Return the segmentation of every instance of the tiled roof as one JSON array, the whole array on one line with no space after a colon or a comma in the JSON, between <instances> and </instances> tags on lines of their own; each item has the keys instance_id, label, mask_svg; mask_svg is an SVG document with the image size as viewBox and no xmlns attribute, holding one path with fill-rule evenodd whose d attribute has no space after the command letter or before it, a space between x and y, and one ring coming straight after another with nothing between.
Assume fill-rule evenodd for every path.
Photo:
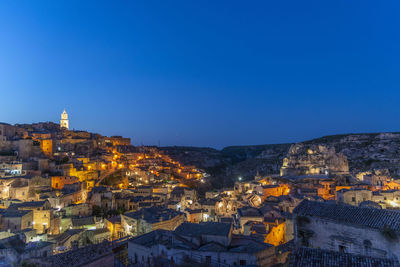
<instances>
[{"instance_id":1,"label":"tiled roof","mask_svg":"<svg viewBox=\"0 0 400 267\"><path fill-rule=\"evenodd\" d=\"M218 243L214 242L210 242L198 248L199 251L215 251L219 252L226 251L226 247Z\"/></svg>"},{"instance_id":2,"label":"tiled roof","mask_svg":"<svg viewBox=\"0 0 400 267\"><path fill-rule=\"evenodd\" d=\"M238 210L238 214L242 217L263 217L263 216L262 212L258 209L253 207L249 207L249 206L247 207L239 208Z\"/></svg>"},{"instance_id":3,"label":"tiled roof","mask_svg":"<svg viewBox=\"0 0 400 267\"><path fill-rule=\"evenodd\" d=\"M238 235L233 235L232 238L229 248L230 253L231 252L246 253L252 253L267 249L271 247L273 247L273 245L264 242L259 240L256 238L250 236Z\"/></svg>"},{"instance_id":4,"label":"tiled roof","mask_svg":"<svg viewBox=\"0 0 400 267\"><path fill-rule=\"evenodd\" d=\"M290 257L289 266L292 267L301 267L305 266L310 267L318 267L322 266L329 267L336 267L349 266L362 267L366 266L381 267L390 267L399 266L398 260L393 259L382 259L363 256L346 253L342 253L320 249L310 248L301 247L292 253Z\"/></svg>"},{"instance_id":5,"label":"tiled roof","mask_svg":"<svg viewBox=\"0 0 400 267\"><path fill-rule=\"evenodd\" d=\"M86 246L75 250L71 250L67 252L51 256L43 260L49 265L46 266L56 266L61 267L66 266L86 266L86 264L95 261L112 253L112 249L111 245L107 242L103 242L99 244Z\"/></svg>"},{"instance_id":6,"label":"tiled roof","mask_svg":"<svg viewBox=\"0 0 400 267\"><path fill-rule=\"evenodd\" d=\"M371 208L382 209L382 208L378 203L373 201L367 200L368 201L364 201L359 204L359 207L366 207Z\"/></svg>"},{"instance_id":7,"label":"tiled roof","mask_svg":"<svg viewBox=\"0 0 400 267\"><path fill-rule=\"evenodd\" d=\"M95 235L100 234L109 233L109 230L106 228L99 228L101 229L89 230Z\"/></svg>"},{"instance_id":8,"label":"tiled roof","mask_svg":"<svg viewBox=\"0 0 400 267\"><path fill-rule=\"evenodd\" d=\"M89 216L89 217L76 218L72 218L71 220L74 227L80 226L91 225L95 224L95 218L93 216Z\"/></svg>"},{"instance_id":9,"label":"tiled roof","mask_svg":"<svg viewBox=\"0 0 400 267\"><path fill-rule=\"evenodd\" d=\"M160 207L151 207L149 208L144 208L138 211L125 213L123 216L125 216L129 217L133 219L142 219L149 223L157 223L157 222L169 220L177 216L183 214L179 212L171 209L168 209Z\"/></svg>"},{"instance_id":10,"label":"tiled roof","mask_svg":"<svg viewBox=\"0 0 400 267\"><path fill-rule=\"evenodd\" d=\"M63 233L55 236L53 236L52 240L56 242L61 245L62 244L63 244L70 238L75 235L78 235L82 233L87 230L81 229L69 229Z\"/></svg>"},{"instance_id":11,"label":"tiled roof","mask_svg":"<svg viewBox=\"0 0 400 267\"><path fill-rule=\"evenodd\" d=\"M121 216L120 215L116 216L115 216L105 219L114 224L117 223L121 223Z\"/></svg>"},{"instance_id":12,"label":"tiled roof","mask_svg":"<svg viewBox=\"0 0 400 267\"><path fill-rule=\"evenodd\" d=\"M3 217L6 218L6 217L10 218L21 217L33 211L29 210L7 210L1 213L2 218Z\"/></svg>"},{"instance_id":13,"label":"tiled roof","mask_svg":"<svg viewBox=\"0 0 400 267\"><path fill-rule=\"evenodd\" d=\"M228 236L230 232L231 226L231 224L225 223L212 222L200 223L200 224L184 222L175 230L175 234L176 233L183 236L194 236L209 235L224 236Z\"/></svg>"},{"instance_id":14,"label":"tiled roof","mask_svg":"<svg viewBox=\"0 0 400 267\"><path fill-rule=\"evenodd\" d=\"M46 201L27 201L29 202L17 203L12 203L9 208L10 209L27 208L34 208L43 207L45 205Z\"/></svg>"},{"instance_id":15,"label":"tiled roof","mask_svg":"<svg viewBox=\"0 0 400 267\"><path fill-rule=\"evenodd\" d=\"M197 245L185 239L184 236L172 231L158 229L143 235L130 239L129 242L142 246L150 248L159 244L171 248L181 249L197 251L225 252L244 253L252 253L256 252L273 247L272 245L262 242L250 237L239 235L234 235L229 246L225 246L221 244L214 242L209 242L201 245Z\"/></svg>"},{"instance_id":16,"label":"tiled roof","mask_svg":"<svg viewBox=\"0 0 400 267\"><path fill-rule=\"evenodd\" d=\"M40 249L49 246L54 246L54 243L45 241L39 241L35 242L31 242L27 243L25 247L25 251L33 250L38 249Z\"/></svg>"},{"instance_id":17,"label":"tiled roof","mask_svg":"<svg viewBox=\"0 0 400 267\"><path fill-rule=\"evenodd\" d=\"M160 229L135 237L128 241L142 246L151 247L155 245L160 244L171 247L189 249L193 249L197 248L195 245L176 234L174 232Z\"/></svg>"},{"instance_id":18,"label":"tiled roof","mask_svg":"<svg viewBox=\"0 0 400 267\"><path fill-rule=\"evenodd\" d=\"M216 199L201 199L198 202L200 203L198 204L210 206L215 206L215 204L219 201Z\"/></svg>"},{"instance_id":19,"label":"tiled roof","mask_svg":"<svg viewBox=\"0 0 400 267\"><path fill-rule=\"evenodd\" d=\"M388 227L393 230L400 232L400 212L392 210L365 208L357 207L345 204L339 204L332 202L320 202L304 200L294 209L293 213L297 215L308 216L312 216L332 220L341 223L345 223L378 229L382 229Z\"/></svg>"}]
</instances>

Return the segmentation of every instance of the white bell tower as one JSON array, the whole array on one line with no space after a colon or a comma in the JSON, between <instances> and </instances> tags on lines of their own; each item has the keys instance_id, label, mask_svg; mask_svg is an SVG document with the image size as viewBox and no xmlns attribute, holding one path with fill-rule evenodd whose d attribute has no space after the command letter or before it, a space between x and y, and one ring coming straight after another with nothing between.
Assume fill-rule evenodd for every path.
<instances>
[{"instance_id":1,"label":"white bell tower","mask_svg":"<svg viewBox=\"0 0 400 267\"><path fill-rule=\"evenodd\" d=\"M62 114L61 113L60 127L63 128L67 129L67 130L69 129L69 125L68 114L67 115L65 108Z\"/></svg>"}]
</instances>

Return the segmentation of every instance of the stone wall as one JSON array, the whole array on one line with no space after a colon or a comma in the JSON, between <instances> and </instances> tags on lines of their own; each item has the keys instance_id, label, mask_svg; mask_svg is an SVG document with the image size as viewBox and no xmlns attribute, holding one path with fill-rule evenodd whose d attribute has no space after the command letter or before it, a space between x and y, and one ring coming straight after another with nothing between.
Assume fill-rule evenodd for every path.
<instances>
[{"instance_id":1,"label":"stone wall","mask_svg":"<svg viewBox=\"0 0 400 267\"><path fill-rule=\"evenodd\" d=\"M310 247L325 249L334 251L351 253L368 256L386 258L397 257L399 260L400 254L400 244L399 240L393 241L388 240L382 233L381 230L363 227L359 227L342 223L341 224L327 220L308 216L309 223L304 222L303 225L295 222L295 229L296 233L295 238L300 241L299 234L300 232L305 230L310 232L312 236L308 238Z\"/></svg>"}]
</instances>

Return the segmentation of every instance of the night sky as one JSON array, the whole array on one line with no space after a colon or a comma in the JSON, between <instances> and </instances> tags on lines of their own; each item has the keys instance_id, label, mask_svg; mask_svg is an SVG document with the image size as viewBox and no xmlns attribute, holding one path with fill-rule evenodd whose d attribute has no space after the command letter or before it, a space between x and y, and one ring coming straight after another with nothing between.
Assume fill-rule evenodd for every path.
<instances>
[{"instance_id":1,"label":"night sky","mask_svg":"<svg viewBox=\"0 0 400 267\"><path fill-rule=\"evenodd\" d=\"M364 132L400 131L400 1L320 1L215 1L164 1L58 1L30 1L6 0L0 2L0 121L11 123L29 123L41 121L58 121L64 107L70 115L71 128L96 132L107 135L121 135L131 137L135 145L142 144L209 146L219 148L230 145L238 145L294 142L330 134Z\"/></svg>"}]
</instances>

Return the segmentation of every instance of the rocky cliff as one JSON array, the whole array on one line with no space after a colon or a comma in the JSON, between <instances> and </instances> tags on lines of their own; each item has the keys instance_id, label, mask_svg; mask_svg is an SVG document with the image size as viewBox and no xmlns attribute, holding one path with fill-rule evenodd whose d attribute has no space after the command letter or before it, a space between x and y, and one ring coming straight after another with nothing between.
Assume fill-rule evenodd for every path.
<instances>
[{"instance_id":1,"label":"rocky cliff","mask_svg":"<svg viewBox=\"0 0 400 267\"><path fill-rule=\"evenodd\" d=\"M349 172L349 165L347 159L347 157L340 152L336 152L336 147L325 144L309 144L299 143L291 146L287 155L283 160L281 171L281 176L294 176L311 174L316 175L322 174L325 175L347 175Z\"/></svg>"},{"instance_id":2,"label":"rocky cliff","mask_svg":"<svg viewBox=\"0 0 400 267\"><path fill-rule=\"evenodd\" d=\"M387 170L391 175L396 176L400 175L400 133L374 133L370 134L354 134L329 136L304 142L305 145L309 145L322 144L330 148L334 148L337 154L341 154L346 157L349 165L349 170L351 174L355 175L361 172L366 172L374 170Z\"/></svg>"}]
</instances>

